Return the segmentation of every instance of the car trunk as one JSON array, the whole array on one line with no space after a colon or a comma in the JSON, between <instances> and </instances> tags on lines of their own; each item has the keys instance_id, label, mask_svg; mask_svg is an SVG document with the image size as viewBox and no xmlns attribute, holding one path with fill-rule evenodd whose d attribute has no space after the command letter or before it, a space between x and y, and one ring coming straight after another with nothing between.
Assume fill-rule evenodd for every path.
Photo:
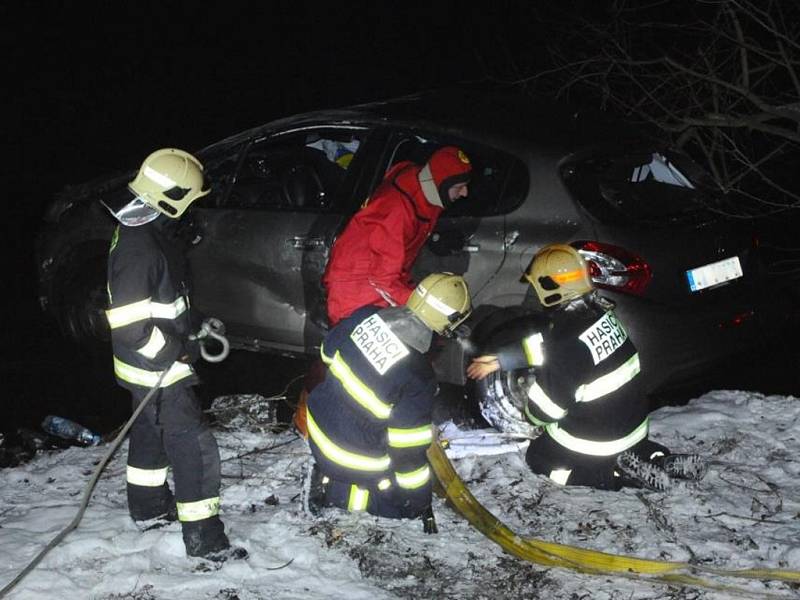
<instances>
[{"instance_id":1,"label":"car trunk","mask_svg":"<svg viewBox=\"0 0 800 600\"><path fill-rule=\"evenodd\" d=\"M643 280L641 286L626 286L625 290L650 302L675 307L712 307L716 305L739 305L746 297L761 268L754 250L754 239L749 227L724 217L721 196L701 168L685 156L673 152L652 151L602 152L572 161L561 170L564 180L576 202L588 216L600 247L612 240L614 245L599 249L601 259L608 254L626 264L634 262ZM618 273L619 262L608 267Z\"/></svg>"},{"instance_id":2,"label":"car trunk","mask_svg":"<svg viewBox=\"0 0 800 600\"><path fill-rule=\"evenodd\" d=\"M676 307L712 307L716 305L739 304L749 296L754 283L761 274L761 267L754 249L754 239L748 228L727 221L713 220L705 223L678 225L666 228L642 226L633 231L599 225L595 229L598 240L611 239L639 257L650 267L651 279L640 295L646 301ZM739 277L736 262L742 273Z\"/></svg>"}]
</instances>

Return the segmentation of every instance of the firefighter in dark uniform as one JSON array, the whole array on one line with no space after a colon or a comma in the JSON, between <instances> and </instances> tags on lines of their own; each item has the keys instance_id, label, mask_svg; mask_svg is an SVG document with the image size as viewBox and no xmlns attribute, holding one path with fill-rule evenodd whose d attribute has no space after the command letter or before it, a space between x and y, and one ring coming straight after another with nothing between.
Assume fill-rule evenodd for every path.
<instances>
[{"instance_id":1,"label":"firefighter in dark uniform","mask_svg":"<svg viewBox=\"0 0 800 600\"><path fill-rule=\"evenodd\" d=\"M357 310L330 331L321 347L321 356L329 368L325 379L309 396L307 411L309 442L323 482L320 504L392 518L422 517L427 533L436 530L431 511L431 471L425 453L433 440L432 407L437 386L435 375L424 353L428 351L434 333L449 335L471 312L471 303L468 288L462 277L447 273L435 273L425 278L414 290L404 306L382 308L367 306Z\"/></svg>"},{"instance_id":2,"label":"firefighter in dark uniform","mask_svg":"<svg viewBox=\"0 0 800 600\"><path fill-rule=\"evenodd\" d=\"M639 376L641 365L636 348L613 309L613 303L597 294L593 288L586 263L581 255L569 245L553 244L543 248L536 254L524 276L532 286L541 304L549 310L547 325L517 342L501 348L494 354L477 357L468 367L467 375L479 380L498 369L511 370L528 367L534 370L535 380L529 389L524 407L525 416L534 424L543 427L544 433L531 443L527 451L526 460L531 469L562 485L583 485L615 491L624 485L661 489L669 487L670 477L696 478L702 475L696 455L671 455L667 448L648 439L649 402Z\"/></svg>"},{"instance_id":3,"label":"firefighter in dark uniform","mask_svg":"<svg viewBox=\"0 0 800 600\"><path fill-rule=\"evenodd\" d=\"M111 331L114 369L118 383L131 392L134 410L166 370L159 388L131 428L127 469L127 493L130 516L145 527L153 519L180 520L187 554L221 561L230 556L230 545L219 516L220 458L215 438L207 425L192 386L199 381L191 365L199 353L198 343L189 339L192 329L189 310L186 264L182 245L175 231L176 221L192 202L208 194L201 165L195 157L181 150L167 148L158 150L147 157L135 178L128 186L129 195L114 202L103 202L120 223L113 235L108 264L108 289L110 306L107 316ZM169 466L173 469L175 497L166 481Z\"/></svg>"}]
</instances>

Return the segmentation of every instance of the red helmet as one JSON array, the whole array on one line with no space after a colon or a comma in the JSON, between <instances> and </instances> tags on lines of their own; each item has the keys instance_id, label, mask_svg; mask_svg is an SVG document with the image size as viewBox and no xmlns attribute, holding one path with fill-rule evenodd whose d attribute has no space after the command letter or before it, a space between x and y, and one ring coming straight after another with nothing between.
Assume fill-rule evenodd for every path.
<instances>
[{"instance_id":1,"label":"red helmet","mask_svg":"<svg viewBox=\"0 0 800 600\"><path fill-rule=\"evenodd\" d=\"M448 193L449 189L456 184L469 182L472 169L471 162L465 153L457 147L451 146L445 146L435 151L421 171L419 175L420 182L427 199L431 203L445 208L452 202ZM432 198L433 192L434 187L436 191L436 199Z\"/></svg>"}]
</instances>

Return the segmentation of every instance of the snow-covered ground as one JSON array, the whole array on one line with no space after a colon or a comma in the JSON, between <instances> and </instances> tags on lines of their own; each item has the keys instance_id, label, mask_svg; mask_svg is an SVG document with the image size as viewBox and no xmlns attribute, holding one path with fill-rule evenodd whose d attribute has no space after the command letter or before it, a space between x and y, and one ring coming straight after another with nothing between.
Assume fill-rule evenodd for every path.
<instances>
[{"instance_id":1,"label":"snow-covered ground","mask_svg":"<svg viewBox=\"0 0 800 600\"><path fill-rule=\"evenodd\" d=\"M416 521L391 521L330 510L315 519L302 512L300 496L308 454L305 444L290 432L270 433L253 420L240 419L216 433L223 457L222 513L232 541L249 549L249 560L228 562L216 571L185 557L178 524L141 533L128 518L124 490L125 446L115 455L98 484L82 522L7 597L11 599L219 599L426 598L715 599L730 597L730 593L686 588L611 576L593 576L526 563L506 554L436 498L434 507L440 534L428 537ZM652 414L651 436L677 451L704 453L713 463L706 479L662 493L627 490L618 493L559 487L527 471L523 452L506 443L504 453L462 453L452 462L478 500L520 535L646 558L685 561L727 568L768 567L800 570L800 399L732 391L716 391L694 400L687 406L663 408ZM85 484L106 449L102 446L43 454L24 466L0 471L0 587L6 585L75 516ZM750 597L768 594L794 599L800 595L797 584L738 581ZM484 439L499 444L507 440L488 431ZM263 405L259 397L240 397L238 401ZM452 449L465 449L465 440L453 439Z\"/></svg>"}]
</instances>

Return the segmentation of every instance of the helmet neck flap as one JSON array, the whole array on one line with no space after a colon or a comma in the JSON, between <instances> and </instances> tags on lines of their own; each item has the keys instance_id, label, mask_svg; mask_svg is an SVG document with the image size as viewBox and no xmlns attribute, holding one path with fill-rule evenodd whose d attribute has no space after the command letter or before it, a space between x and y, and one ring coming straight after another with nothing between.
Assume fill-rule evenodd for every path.
<instances>
[{"instance_id":1,"label":"helmet neck flap","mask_svg":"<svg viewBox=\"0 0 800 600\"><path fill-rule=\"evenodd\" d=\"M433 337L433 333L407 306L399 306L385 308L379 311L380 316L403 343L413 348L423 354L428 351Z\"/></svg>"}]
</instances>

